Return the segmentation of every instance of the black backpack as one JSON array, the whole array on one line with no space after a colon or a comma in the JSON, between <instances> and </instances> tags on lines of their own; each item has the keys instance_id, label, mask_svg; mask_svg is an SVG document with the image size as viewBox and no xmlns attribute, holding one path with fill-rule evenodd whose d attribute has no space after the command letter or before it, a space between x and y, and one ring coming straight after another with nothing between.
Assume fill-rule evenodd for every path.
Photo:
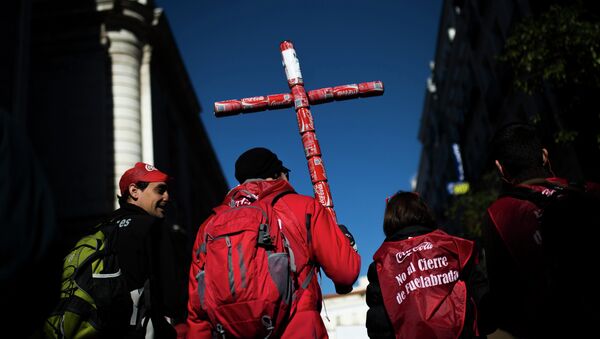
<instances>
[{"instance_id":1,"label":"black backpack","mask_svg":"<svg viewBox=\"0 0 600 339\"><path fill-rule=\"evenodd\" d=\"M600 298L596 280L592 278L596 273L599 252L597 243L600 233L600 192L586 192L583 186L572 184L564 186L549 182L541 184L549 189L542 192L534 191L524 187L513 187L502 195L532 202L541 210L538 217L542 246L546 284L541 286L545 300L544 307L545 318L556 327L550 326L549 331L554 328L573 334L589 334L599 316Z\"/></svg>"},{"instance_id":2,"label":"black backpack","mask_svg":"<svg viewBox=\"0 0 600 339\"><path fill-rule=\"evenodd\" d=\"M44 324L44 332L47 337L52 338L107 337L113 335L122 335L128 326L132 309L132 300L121 271L115 249L119 230L118 224L120 220L113 220L96 226L93 233L80 239L74 247L64 259L62 281L59 303Z\"/></svg>"}]
</instances>

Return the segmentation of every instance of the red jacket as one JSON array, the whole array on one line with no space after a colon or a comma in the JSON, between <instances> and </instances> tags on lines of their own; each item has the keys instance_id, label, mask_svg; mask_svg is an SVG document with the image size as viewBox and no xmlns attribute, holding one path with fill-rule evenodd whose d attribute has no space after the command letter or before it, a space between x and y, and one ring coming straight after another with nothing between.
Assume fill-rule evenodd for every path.
<instances>
[{"instance_id":1,"label":"red jacket","mask_svg":"<svg viewBox=\"0 0 600 339\"><path fill-rule=\"evenodd\" d=\"M539 224L537 216L540 212L540 208L530 201L523 200L508 196L504 196L492 203L488 209L488 215L491 220L498 235L502 240L505 245L512 256L524 270L530 270L535 267L542 268L538 263L542 261L541 252L541 241L539 234ZM550 194L553 190L541 184L524 184L516 185L525 187L531 190L546 194ZM589 182L585 185L585 190L589 192L596 192L600 191L598 184ZM546 181L564 186L568 186L567 180L560 178L547 178ZM518 223L518 227L514 226Z\"/></svg>"},{"instance_id":2,"label":"red jacket","mask_svg":"<svg viewBox=\"0 0 600 339\"><path fill-rule=\"evenodd\" d=\"M486 250L486 261L491 293L496 303L495 311L498 319L498 327L517 336L540 336L535 329L543 328L548 320L541 315L540 309L544 309L544 298L542 286L546 284L546 276L544 271L542 247L538 217L542 211L533 202L509 196L503 196L492 203L488 208L486 221L487 225L484 229L484 246ZM552 190L543 185L543 180L537 179L517 185L546 194L550 194ZM546 178L544 180L564 186L568 185L567 180L560 178ZM600 192L600 187L594 183L586 183L585 190L589 192ZM575 232L566 229L565 232Z\"/></svg>"},{"instance_id":3,"label":"red jacket","mask_svg":"<svg viewBox=\"0 0 600 339\"><path fill-rule=\"evenodd\" d=\"M273 208L282 222L286 236L294 253L298 274L296 283L298 287L308 276L311 270L315 270L314 264L319 265L325 273L335 284L350 285L355 282L360 271L360 258L338 226L332 216L314 198L297 194L288 194L281 197ZM322 299L320 287L314 273L306 289L299 289L293 300L290 320L281 338L327 338L327 333L320 315ZM199 228L193 250L194 256L192 260L189 277L188 327L187 338L212 338L212 327L205 312L200 308L197 287L196 276L200 268L196 255L203 241L202 235L206 224L211 218L209 217ZM236 187L229 192L223 203L227 204L238 190L245 190L257 195L289 191L293 191L292 187L286 180L259 180L247 182Z\"/></svg>"}]
</instances>

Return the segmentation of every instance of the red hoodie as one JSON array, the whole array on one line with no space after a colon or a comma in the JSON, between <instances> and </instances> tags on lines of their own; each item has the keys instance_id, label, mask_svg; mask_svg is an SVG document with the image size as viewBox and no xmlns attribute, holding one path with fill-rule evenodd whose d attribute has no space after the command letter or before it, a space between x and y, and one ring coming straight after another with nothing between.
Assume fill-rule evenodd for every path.
<instances>
[{"instance_id":1,"label":"red hoodie","mask_svg":"<svg viewBox=\"0 0 600 339\"><path fill-rule=\"evenodd\" d=\"M331 215L314 198L298 194L288 194L281 197L273 207L275 212L282 221L286 236L294 252L298 275L295 282L299 286L305 281L311 270L315 270L315 265L320 266L324 272L335 284L350 285L355 282L360 271L360 256L350 245L349 241L339 228ZM306 288L297 290L292 303L290 319L281 338L328 338L327 333L320 315L322 297L317 278L313 277ZM194 256L192 260L189 277L188 327L187 338L212 338L212 327L205 312L201 309L198 296L196 276L200 268L196 254L203 241L203 231L211 216L199 228L193 250ZM255 180L239 185L229 192L222 204L228 204L237 191L244 190L258 196L294 190L286 180Z\"/></svg>"}]
</instances>

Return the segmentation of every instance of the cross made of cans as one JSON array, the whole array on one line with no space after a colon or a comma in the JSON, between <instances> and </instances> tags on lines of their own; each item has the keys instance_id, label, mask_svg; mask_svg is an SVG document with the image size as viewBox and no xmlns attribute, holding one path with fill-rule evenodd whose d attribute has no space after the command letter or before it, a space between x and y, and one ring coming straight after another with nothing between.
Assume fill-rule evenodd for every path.
<instances>
[{"instance_id":1,"label":"cross made of cans","mask_svg":"<svg viewBox=\"0 0 600 339\"><path fill-rule=\"evenodd\" d=\"M333 207L333 202L322 158L322 154L315 131L313 118L309 106L337 100L344 100L354 98L383 95L384 87L382 81L376 81L317 89L306 92L297 56L292 41L283 41L280 45L283 60L283 64L291 93L277 94L214 102L214 112L216 117L223 117L246 113L277 109L287 108L293 105L295 108L299 131L301 136L315 197L333 216L337 220Z\"/></svg>"}]
</instances>

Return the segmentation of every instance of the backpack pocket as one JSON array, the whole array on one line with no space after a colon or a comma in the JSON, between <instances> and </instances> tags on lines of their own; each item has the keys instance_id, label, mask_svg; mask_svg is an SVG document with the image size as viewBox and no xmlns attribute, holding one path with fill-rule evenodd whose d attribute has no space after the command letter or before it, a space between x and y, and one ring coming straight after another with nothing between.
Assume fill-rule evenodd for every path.
<instances>
[{"instance_id":1,"label":"backpack pocket","mask_svg":"<svg viewBox=\"0 0 600 339\"><path fill-rule=\"evenodd\" d=\"M72 295L71 297L61 300L57 311L53 312L46 321L43 328L45 338L53 339L62 338L94 338L99 336L97 319L95 310L91 304L76 295Z\"/></svg>"},{"instance_id":2,"label":"backpack pocket","mask_svg":"<svg viewBox=\"0 0 600 339\"><path fill-rule=\"evenodd\" d=\"M268 267L270 276L278 290L282 301L289 305L291 300L292 282L290 271L290 259L287 253L282 252L280 253L272 253L268 255Z\"/></svg>"},{"instance_id":3,"label":"backpack pocket","mask_svg":"<svg viewBox=\"0 0 600 339\"><path fill-rule=\"evenodd\" d=\"M92 274L92 289L91 293L97 308L98 319L103 330L119 331L124 329L129 325L133 304L130 294L127 288L125 279L119 268L115 273L96 273Z\"/></svg>"},{"instance_id":4,"label":"backpack pocket","mask_svg":"<svg viewBox=\"0 0 600 339\"><path fill-rule=\"evenodd\" d=\"M198 295L202 309L205 309L205 273L204 271L200 271L196 277L197 281L198 291Z\"/></svg>"},{"instance_id":5,"label":"backpack pocket","mask_svg":"<svg viewBox=\"0 0 600 339\"><path fill-rule=\"evenodd\" d=\"M265 300L254 300L232 304L223 305L216 309L214 314L217 326L221 326L225 331L227 338L268 338L273 330L274 321L269 315L274 313L275 305Z\"/></svg>"}]
</instances>

